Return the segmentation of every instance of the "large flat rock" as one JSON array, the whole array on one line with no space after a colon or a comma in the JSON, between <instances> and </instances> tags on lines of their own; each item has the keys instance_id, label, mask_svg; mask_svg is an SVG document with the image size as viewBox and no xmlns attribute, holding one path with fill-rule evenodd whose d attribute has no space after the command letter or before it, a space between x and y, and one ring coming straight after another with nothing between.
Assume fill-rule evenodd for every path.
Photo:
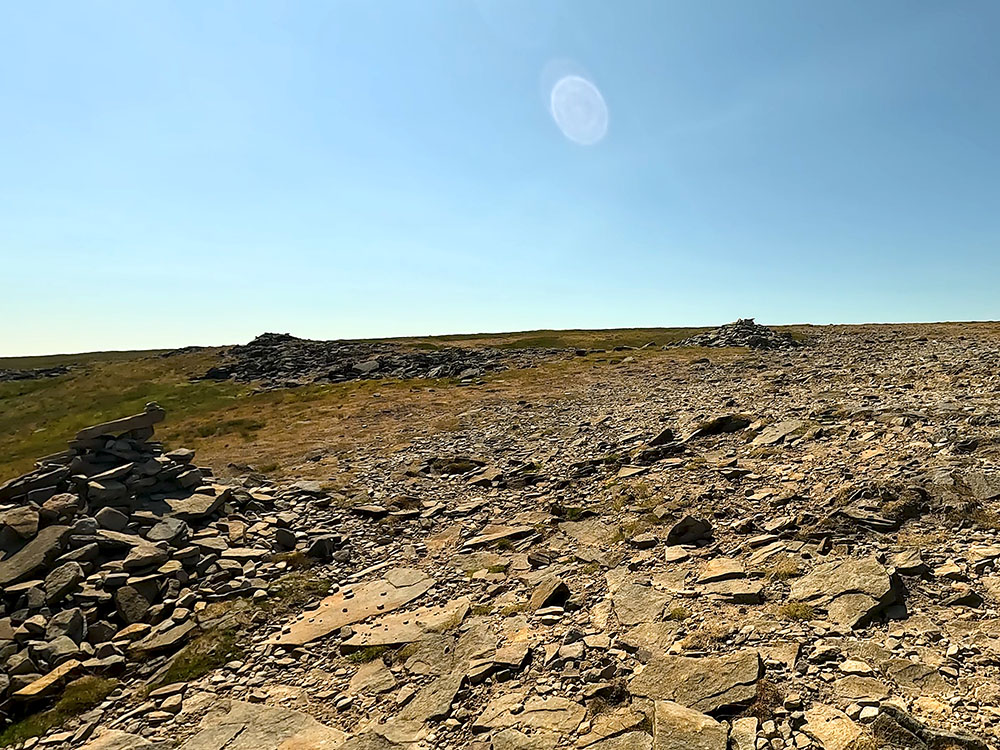
<instances>
[{"instance_id":1,"label":"large flat rock","mask_svg":"<svg viewBox=\"0 0 1000 750\"><path fill-rule=\"evenodd\" d=\"M342 590L323 600L317 608L301 616L290 625L287 630L276 637L273 642L283 645L303 645L332 633L347 625L362 621L374 615L392 611L416 599L428 591L435 584L434 580L420 570L408 568L397 568L388 572L385 578L364 583L350 589Z\"/></svg>"},{"instance_id":2,"label":"large flat rock","mask_svg":"<svg viewBox=\"0 0 1000 750\"><path fill-rule=\"evenodd\" d=\"M630 681L629 689L632 694L657 700L672 701L704 713L722 712L750 704L756 696L756 684L764 672L759 652L752 650L745 650L719 657L694 658L666 655L655 659Z\"/></svg>"},{"instance_id":3,"label":"large flat rock","mask_svg":"<svg viewBox=\"0 0 1000 750\"><path fill-rule=\"evenodd\" d=\"M844 559L822 564L792 584L789 596L790 601L808 603L826 610L828 619L836 624L852 628L862 625L898 598L898 590L886 567L873 557L857 559Z\"/></svg>"},{"instance_id":4,"label":"large flat rock","mask_svg":"<svg viewBox=\"0 0 1000 750\"><path fill-rule=\"evenodd\" d=\"M391 614L381 617L370 625L359 625L354 628L354 634L342 643L342 647L347 651L373 646L390 646L412 643L423 638L429 633L442 632L456 627L461 624L471 607L471 600L466 595L443 605L432 607L424 607L411 612Z\"/></svg>"},{"instance_id":5,"label":"large flat rock","mask_svg":"<svg viewBox=\"0 0 1000 750\"><path fill-rule=\"evenodd\" d=\"M654 709L652 750L727 750L728 732L726 726L700 712L672 701L656 701Z\"/></svg>"},{"instance_id":6,"label":"large flat rock","mask_svg":"<svg viewBox=\"0 0 1000 750\"><path fill-rule=\"evenodd\" d=\"M182 745L180 750L334 750L342 745L348 737L341 730L322 724L307 714L298 711L236 701L222 701L206 715L197 734Z\"/></svg>"},{"instance_id":7,"label":"large flat rock","mask_svg":"<svg viewBox=\"0 0 1000 750\"><path fill-rule=\"evenodd\" d=\"M138 735L118 730L106 730L95 739L84 746L82 750L165 750L165 746L161 743L154 743Z\"/></svg>"},{"instance_id":8,"label":"large flat rock","mask_svg":"<svg viewBox=\"0 0 1000 750\"><path fill-rule=\"evenodd\" d=\"M69 526L53 525L41 529L36 536L14 555L0 562L0 589L22 581L37 577L60 553L63 540L69 532Z\"/></svg>"},{"instance_id":9,"label":"large flat rock","mask_svg":"<svg viewBox=\"0 0 1000 750\"><path fill-rule=\"evenodd\" d=\"M117 436L129 431L151 427L165 419L165 411L158 406L150 405L143 413L114 420L88 427L79 431L76 436L76 440L86 440L106 435Z\"/></svg>"}]
</instances>

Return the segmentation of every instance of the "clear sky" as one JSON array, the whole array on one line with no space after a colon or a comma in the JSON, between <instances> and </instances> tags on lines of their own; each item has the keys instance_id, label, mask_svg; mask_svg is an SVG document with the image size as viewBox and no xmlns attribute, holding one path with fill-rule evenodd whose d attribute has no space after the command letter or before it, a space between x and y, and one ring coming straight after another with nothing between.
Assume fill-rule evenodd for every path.
<instances>
[{"instance_id":1,"label":"clear sky","mask_svg":"<svg viewBox=\"0 0 1000 750\"><path fill-rule=\"evenodd\" d=\"M1000 319L1000 4L994 0L881 0L814 2L798 0L609 0L35 1L0 0L0 355L242 342L265 330L322 338L555 328L716 324L749 315L764 323Z\"/></svg>"}]
</instances>

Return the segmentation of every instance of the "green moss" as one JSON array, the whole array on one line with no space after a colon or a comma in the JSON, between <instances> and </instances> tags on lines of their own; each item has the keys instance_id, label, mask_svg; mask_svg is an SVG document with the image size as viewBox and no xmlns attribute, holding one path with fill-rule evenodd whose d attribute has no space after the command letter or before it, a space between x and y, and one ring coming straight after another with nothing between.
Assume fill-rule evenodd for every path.
<instances>
[{"instance_id":1,"label":"green moss","mask_svg":"<svg viewBox=\"0 0 1000 750\"><path fill-rule=\"evenodd\" d=\"M118 680L86 676L67 684L60 698L51 709L30 715L11 725L0 736L0 747L7 747L44 734L52 728L61 727L73 718L100 704L118 686Z\"/></svg>"},{"instance_id":2,"label":"green moss","mask_svg":"<svg viewBox=\"0 0 1000 750\"><path fill-rule=\"evenodd\" d=\"M680 622L685 620L690 616L690 612L682 606L677 606L671 608L667 613L665 619L669 621L673 621Z\"/></svg>"},{"instance_id":3,"label":"green moss","mask_svg":"<svg viewBox=\"0 0 1000 750\"><path fill-rule=\"evenodd\" d=\"M389 650L387 646L369 646L353 652L346 657L349 662L356 664L369 663L380 657Z\"/></svg>"},{"instance_id":4,"label":"green moss","mask_svg":"<svg viewBox=\"0 0 1000 750\"><path fill-rule=\"evenodd\" d=\"M153 687L178 682L189 682L197 679L228 662L241 656L243 652L239 642L239 635L235 627L206 631L200 635L183 648L173 659L167 668L154 683Z\"/></svg>"}]
</instances>

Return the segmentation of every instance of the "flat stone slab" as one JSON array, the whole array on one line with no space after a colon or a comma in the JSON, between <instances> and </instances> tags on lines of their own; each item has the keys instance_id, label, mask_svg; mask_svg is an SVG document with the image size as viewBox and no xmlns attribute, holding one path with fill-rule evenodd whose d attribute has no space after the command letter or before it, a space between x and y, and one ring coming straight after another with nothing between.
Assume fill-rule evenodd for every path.
<instances>
[{"instance_id":1,"label":"flat stone slab","mask_svg":"<svg viewBox=\"0 0 1000 750\"><path fill-rule=\"evenodd\" d=\"M522 538L529 535L534 532L534 528L529 526L519 526L489 525L484 529L482 533L466 541L462 546L467 549L473 549L490 545L502 540L510 540Z\"/></svg>"},{"instance_id":2,"label":"flat stone slab","mask_svg":"<svg viewBox=\"0 0 1000 750\"><path fill-rule=\"evenodd\" d=\"M138 735L118 730L105 730L101 735L84 746L82 750L158 750L165 747L162 743L154 743Z\"/></svg>"},{"instance_id":3,"label":"flat stone slab","mask_svg":"<svg viewBox=\"0 0 1000 750\"><path fill-rule=\"evenodd\" d=\"M793 602L805 602L826 609L829 621L847 627L858 627L897 599L898 594L888 570L872 556L859 559L845 559L822 564L792 584L788 599Z\"/></svg>"},{"instance_id":4,"label":"flat stone slab","mask_svg":"<svg viewBox=\"0 0 1000 750\"><path fill-rule=\"evenodd\" d=\"M756 686L763 673L763 666L759 653L754 650L742 650L725 656L696 658L667 655L656 658L629 682L629 689L632 694L654 699L672 701L704 713L712 713L748 705L756 696Z\"/></svg>"},{"instance_id":5,"label":"flat stone slab","mask_svg":"<svg viewBox=\"0 0 1000 750\"><path fill-rule=\"evenodd\" d=\"M12 699L24 701L29 701L48 697L58 691L68 678L78 672L82 665L79 660L70 658L45 675L12 694Z\"/></svg>"},{"instance_id":6,"label":"flat stone slab","mask_svg":"<svg viewBox=\"0 0 1000 750\"><path fill-rule=\"evenodd\" d=\"M675 702L656 701L654 708L652 750L726 750L728 741L728 728L705 714Z\"/></svg>"},{"instance_id":7,"label":"flat stone slab","mask_svg":"<svg viewBox=\"0 0 1000 750\"><path fill-rule=\"evenodd\" d=\"M76 440L86 440L106 435L112 435L117 436L130 431L150 427L162 421L165 417L165 411L157 406L155 407L148 407L146 411L142 413L110 421L85 428L79 431L76 436Z\"/></svg>"},{"instance_id":8,"label":"flat stone slab","mask_svg":"<svg viewBox=\"0 0 1000 750\"><path fill-rule=\"evenodd\" d=\"M288 627L287 631L281 633L271 641L281 645L302 645L326 636L345 626L362 621L374 615L395 610L426 593L436 582L420 570L409 568L397 568L387 573L385 578L360 584L350 589L344 589L323 600L317 608L301 616Z\"/></svg>"},{"instance_id":9,"label":"flat stone slab","mask_svg":"<svg viewBox=\"0 0 1000 750\"><path fill-rule=\"evenodd\" d=\"M571 537L581 544L589 547L604 548L610 546L617 530L613 527L595 518L578 521L567 521L559 524L559 530Z\"/></svg>"},{"instance_id":10,"label":"flat stone slab","mask_svg":"<svg viewBox=\"0 0 1000 750\"><path fill-rule=\"evenodd\" d=\"M375 694L386 692L395 688L397 684L395 677L380 657L373 661L360 666L350 681L348 692L352 694L368 693Z\"/></svg>"},{"instance_id":11,"label":"flat stone slab","mask_svg":"<svg viewBox=\"0 0 1000 750\"><path fill-rule=\"evenodd\" d=\"M440 632L454 628L461 624L471 608L471 600L467 597L461 597L453 601L440 606L420 608L412 612L386 615L370 625L359 625L354 628L354 634L341 645L347 650L353 650L371 646L384 646L408 644L420 640L429 633Z\"/></svg>"},{"instance_id":12,"label":"flat stone slab","mask_svg":"<svg viewBox=\"0 0 1000 750\"><path fill-rule=\"evenodd\" d=\"M536 695L526 699L522 692L501 693L488 703L474 725L476 730L504 729L514 727L550 732L566 735L575 730L583 719L586 712L584 706L559 696L542 697Z\"/></svg>"},{"instance_id":13,"label":"flat stone slab","mask_svg":"<svg viewBox=\"0 0 1000 750\"><path fill-rule=\"evenodd\" d=\"M334 750L345 742L347 735L338 729L322 724L307 714L298 711L236 701L220 701L219 706L210 710L202 722L200 731L181 746L181 750Z\"/></svg>"},{"instance_id":14,"label":"flat stone slab","mask_svg":"<svg viewBox=\"0 0 1000 750\"><path fill-rule=\"evenodd\" d=\"M821 704L817 704L805 712L806 724L802 727L803 732L815 740L823 750L850 750L862 734L862 728L842 712L832 707Z\"/></svg>"},{"instance_id":15,"label":"flat stone slab","mask_svg":"<svg viewBox=\"0 0 1000 750\"><path fill-rule=\"evenodd\" d=\"M784 420L764 428L758 436L750 443L755 446L767 446L774 445L783 441L797 432L803 432L811 426L810 422L802 420Z\"/></svg>"},{"instance_id":16,"label":"flat stone slab","mask_svg":"<svg viewBox=\"0 0 1000 750\"><path fill-rule=\"evenodd\" d=\"M700 585L743 578L746 578L746 571L741 561L730 558L717 558L705 563L702 567L696 583Z\"/></svg>"},{"instance_id":17,"label":"flat stone slab","mask_svg":"<svg viewBox=\"0 0 1000 750\"><path fill-rule=\"evenodd\" d=\"M605 575L615 614L622 625L631 626L658 620L671 596L669 593L659 591L650 586L634 583L629 572L623 568L615 568Z\"/></svg>"},{"instance_id":18,"label":"flat stone slab","mask_svg":"<svg viewBox=\"0 0 1000 750\"><path fill-rule=\"evenodd\" d=\"M180 499L169 499L165 501L169 509L169 516L186 521L194 521L213 514L226 502L230 499L232 491L230 488L224 488L214 494L197 492L186 498Z\"/></svg>"},{"instance_id":19,"label":"flat stone slab","mask_svg":"<svg viewBox=\"0 0 1000 750\"><path fill-rule=\"evenodd\" d=\"M36 536L14 555L0 562L0 588L5 588L16 583L33 578L55 559L61 550L61 543L71 528L63 525L53 525L41 529Z\"/></svg>"}]
</instances>

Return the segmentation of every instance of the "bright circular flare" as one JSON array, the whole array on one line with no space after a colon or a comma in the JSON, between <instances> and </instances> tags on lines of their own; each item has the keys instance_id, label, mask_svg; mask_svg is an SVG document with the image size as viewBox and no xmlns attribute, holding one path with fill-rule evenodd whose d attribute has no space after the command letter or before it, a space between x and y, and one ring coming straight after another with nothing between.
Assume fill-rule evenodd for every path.
<instances>
[{"instance_id":1,"label":"bright circular flare","mask_svg":"<svg viewBox=\"0 0 1000 750\"><path fill-rule=\"evenodd\" d=\"M550 111L557 125L566 137L580 145L592 145L598 143L605 136L608 126L608 111L604 100L599 90L589 81L577 75L568 75L558 80L552 89L550 99Z\"/></svg>"}]
</instances>

